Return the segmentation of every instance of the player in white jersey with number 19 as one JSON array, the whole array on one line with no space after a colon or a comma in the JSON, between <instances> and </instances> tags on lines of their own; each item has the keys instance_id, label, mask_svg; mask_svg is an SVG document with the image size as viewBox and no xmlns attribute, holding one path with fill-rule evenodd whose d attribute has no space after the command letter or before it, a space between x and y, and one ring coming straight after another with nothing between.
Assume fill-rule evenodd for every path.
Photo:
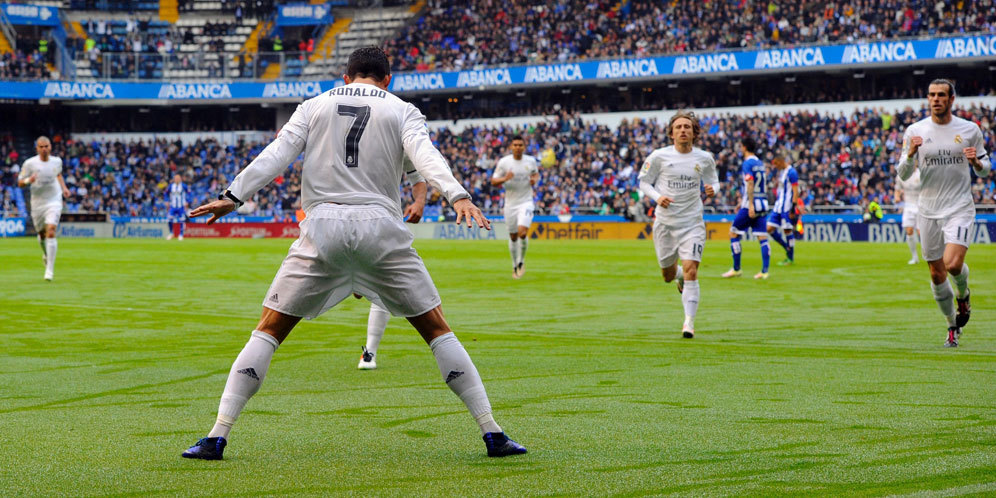
<instances>
[{"instance_id":1,"label":"player in white jersey with number 19","mask_svg":"<svg viewBox=\"0 0 996 498\"><path fill-rule=\"evenodd\" d=\"M976 212L971 190L971 170L981 177L986 177L991 169L991 164L984 146L984 138L978 124L952 115L951 109L955 99L954 84L947 80L934 80L928 87L928 102L931 116L909 126L904 132L903 151L897 170L900 179L909 180L915 170L919 169L921 185L918 203L918 225L923 256L929 265L933 295L948 323L946 347L958 347L961 330L970 319L969 267L964 263L975 222ZM950 273L957 289L957 312L954 305L954 292L947 278Z\"/></svg>"},{"instance_id":2,"label":"player in white jersey with number 19","mask_svg":"<svg viewBox=\"0 0 996 498\"><path fill-rule=\"evenodd\" d=\"M18 177L18 187L30 186L30 208L34 226L38 235L42 250L45 267L44 279L51 282L54 277L54 269L57 251L57 228L63 208L63 198L71 195L62 176L62 160L51 155L51 143L47 137L41 136L35 141L37 155L25 160Z\"/></svg>"},{"instance_id":3,"label":"player in white jersey with number 19","mask_svg":"<svg viewBox=\"0 0 996 498\"><path fill-rule=\"evenodd\" d=\"M414 235L403 226L399 184L403 173L402 160L407 154L423 177L443 194L457 214L456 221L490 230L490 223L472 201L430 139L424 115L413 105L388 92L391 76L388 56L376 46L356 50L348 58L344 84L301 103L279 134L237 177L218 200L193 209L191 217L211 214L208 224L231 212L282 173L303 151L302 206L306 213L299 237L292 245L264 298L262 316L246 345L233 363L219 406L216 422L208 435L182 454L185 458L222 460L229 432L251 396L260 389L274 353L301 319L317 317L355 292L395 314L406 317L430 347L444 382L464 403L481 429L488 456L497 457L526 453L525 448L508 438L493 418L490 402L476 367L444 318L439 294L420 257L411 246Z\"/></svg>"},{"instance_id":4,"label":"player in white jersey with number 19","mask_svg":"<svg viewBox=\"0 0 996 498\"><path fill-rule=\"evenodd\" d=\"M700 123L691 112L679 111L669 121L667 132L674 145L655 150L647 157L639 174L640 189L657 204L655 221L653 226L654 244L662 275L667 283L677 279L678 290L681 294L685 315L682 333L683 338L694 338L694 322L700 295L697 272L706 239L701 192L704 186L705 195L712 198L720 189L714 158L710 153L692 146L700 132Z\"/></svg>"},{"instance_id":5,"label":"player in white jersey with number 19","mask_svg":"<svg viewBox=\"0 0 996 498\"><path fill-rule=\"evenodd\" d=\"M903 201L902 216L902 227L905 231L907 243L911 253L911 258L907 263L911 265L918 263L917 248L917 222L919 210L918 205L920 186L920 178L919 169L915 169L911 177L905 180L901 178L897 179L894 195L896 202Z\"/></svg>"},{"instance_id":6,"label":"player in white jersey with number 19","mask_svg":"<svg viewBox=\"0 0 996 498\"><path fill-rule=\"evenodd\" d=\"M505 192L504 214L510 237L509 248L513 262L513 278L518 279L525 273L524 259L528 244L528 234L535 210L533 187L539 179L538 162L534 157L524 154L526 146L523 137L516 135L510 141L511 154L503 157L497 163L491 182L493 186L504 186Z\"/></svg>"}]
</instances>

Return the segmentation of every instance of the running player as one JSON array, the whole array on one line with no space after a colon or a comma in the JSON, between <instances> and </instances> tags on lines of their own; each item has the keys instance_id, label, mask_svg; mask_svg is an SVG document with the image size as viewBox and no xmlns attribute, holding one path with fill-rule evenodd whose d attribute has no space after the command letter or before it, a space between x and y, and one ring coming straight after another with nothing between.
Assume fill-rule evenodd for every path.
<instances>
[{"instance_id":1,"label":"running player","mask_svg":"<svg viewBox=\"0 0 996 498\"><path fill-rule=\"evenodd\" d=\"M791 219L793 210L798 203L801 211L803 204L798 202L799 195L798 175L794 167L790 165L780 156L772 160L772 164L779 173L777 178L776 197L775 203L767 221L767 231L775 241L785 249L787 257L778 265L790 265L794 263L794 248L795 244L794 227ZM780 233L784 232L784 239Z\"/></svg>"},{"instance_id":2,"label":"running player","mask_svg":"<svg viewBox=\"0 0 996 498\"><path fill-rule=\"evenodd\" d=\"M51 142L46 136L40 136L35 143L37 155L30 157L23 163L18 178L18 187L30 186L30 209L33 222L43 254L43 261L45 266L44 279L48 281L54 280L54 269L58 247L57 240L57 228L63 208L63 198L68 197L70 193L61 174L62 170L62 159L51 155Z\"/></svg>"},{"instance_id":3,"label":"running player","mask_svg":"<svg viewBox=\"0 0 996 498\"><path fill-rule=\"evenodd\" d=\"M939 78L928 85L928 101L930 116L909 126L904 133L903 152L897 170L900 179L908 181L919 168L921 186L917 205L919 210L917 225L920 233L923 258L928 262L933 295L948 325L945 347L958 347L962 328L970 319L969 267L964 262L970 242L976 212L971 190L971 170L981 177L988 176L991 167L980 128L975 123L952 115L951 111L955 98L954 83ZM947 278L949 274L955 282L957 295Z\"/></svg>"},{"instance_id":4,"label":"running player","mask_svg":"<svg viewBox=\"0 0 996 498\"><path fill-rule=\"evenodd\" d=\"M172 182L166 187L166 200L168 204L168 226L169 232L166 238L169 240L174 237L174 228L175 224L179 224L179 233L178 240L183 240L185 229L186 213L189 207L188 200L191 196L190 188L182 182L182 178L180 174L175 174Z\"/></svg>"},{"instance_id":5,"label":"running player","mask_svg":"<svg viewBox=\"0 0 996 498\"><path fill-rule=\"evenodd\" d=\"M907 180L897 179L894 195L896 203L903 201L902 216L902 226L905 232L907 242L911 255L911 259L907 262L910 266L918 263L917 245L919 236L917 231L918 205L920 186L920 176L919 169L914 169L913 173Z\"/></svg>"},{"instance_id":6,"label":"running player","mask_svg":"<svg viewBox=\"0 0 996 498\"><path fill-rule=\"evenodd\" d=\"M766 229L765 215L768 209L766 172L763 162L756 156L757 144L753 138L745 136L740 143L740 148L744 158L741 170L742 178L742 197L741 206L731 227L730 236L733 267L722 275L723 279L742 276L741 266L742 238L750 228L759 241L762 259L762 270L753 277L757 279L767 279L770 260L770 249Z\"/></svg>"},{"instance_id":7,"label":"running player","mask_svg":"<svg viewBox=\"0 0 996 498\"><path fill-rule=\"evenodd\" d=\"M653 229L655 249L665 282L677 281L678 290L681 294L685 315L682 331L683 338L694 338L694 321L699 302L700 292L697 272L704 248L706 236L701 195L703 187L706 196L712 197L720 190L714 159L710 153L693 146L701 131L699 122L692 112L678 111L669 121L667 133L674 145L655 150L647 157L639 174L640 189L657 204Z\"/></svg>"},{"instance_id":8,"label":"running player","mask_svg":"<svg viewBox=\"0 0 996 498\"><path fill-rule=\"evenodd\" d=\"M525 273L524 260L528 244L528 235L535 208L533 200L534 196L533 187L539 179L538 162L535 158L524 154L526 146L522 136L516 135L510 141L510 154L503 157L497 163L491 182L494 187L504 186L505 192L504 214L510 237L509 248L513 262L513 278L518 279Z\"/></svg>"}]
</instances>

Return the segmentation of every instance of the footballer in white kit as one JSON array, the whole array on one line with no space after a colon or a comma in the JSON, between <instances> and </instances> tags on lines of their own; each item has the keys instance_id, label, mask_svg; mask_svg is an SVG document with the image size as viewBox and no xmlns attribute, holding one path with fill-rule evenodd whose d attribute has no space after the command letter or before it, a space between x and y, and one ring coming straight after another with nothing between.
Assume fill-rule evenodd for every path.
<instances>
[{"instance_id":1,"label":"footballer in white kit","mask_svg":"<svg viewBox=\"0 0 996 498\"><path fill-rule=\"evenodd\" d=\"M45 267L44 280L53 281L57 249L57 228L63 208L63 197L70 195L62 175L62 160L51 155L51 143L47 137L41 136L35 142L37 155L27 159L22 165L18 178L18 187L30 186L30 209L33 222L42 250Z\"/></svg>"},{"instance_id":2,"label":"footballer in white kit","mask_svg":"<svg viewBox=\"0 0 996 498\"><path fill-rule=\"evenodd\" d=\"M432 143L421 111L388 92L391 79L389 57L378 47L357 48L348 59L344 85L323 93L300 104L280 133L235 179L220 199L192 210L191 218L211 214L208 224L235 210L241 203L284 172L303 151L302 206L306 213L298 239L293 243L264 298L262 316L245 347L233 363L218 410L216 422L209 433L181 455L186 458L221 460L231 428L251 396L261 387L273 355L300 319L316 317L355 292L396 315L405 316L429 345L445 384L462 400L481 429L488 456L497 457L526 453L526 449L507 437L495 421L481 378L469 355L448 326L442 312L439 295L420 257L412 247L413 234L403 226L399 187L406 154L425 179L443 193L457 214L457 224L466 219L467 225L490 229L490 224L452 174L446 161Z\"/></svg>"},{"instance_id":3,"label":"footballer in white kit","mask_svg":"<svg viewBox=\"0 0 996 498\"><path fill-rule=\"evenodd\" d=\"M920 189L918 201L918 224L923 258L928 262L933 294L948 324L946 347L958 347L962 329L970 319L970 290L968 285L969 267L964 262L974 227L976 211L971 191L971 170L980 177L987 177L992 167L984 145L985 141L979 126L972 122L952 115L951 109L955 98L955 87L950 81L941 79L930 83L928 90L930 117L912 124L905 130L902 155L897 170L900 180L909 180L917 169L920 174ZM949 273L955 282L956 289L952 289L947 277Z\"/></svg>"},{"instance_id":4,"label":"footballer in white kit","mask_svg":"<svg viewBox=\"0 0 996 498\"><path fill-rule=\"evenodd\" d=\"M671 119L666 130L674 145L655 150L647 157L639 174L640 189L657 204L653 229L655 249L665 282L676 280L686 314L681 335L686 338L694 338L694 321L700 296L697 272L704 248L706 237L701 194L704 185L705 194L711 198L720 190L715 162L711 154L692 145L700 133L700 123L691 112L679 111ZM682 265L678 266L679 257Z\"/></svg>"},{"instance_id":5,"label":"footballer in white kit","mask_svg":"<svg viewBox=\"0 0 996 498\"><path fill-rule=\"evenodd\" d=\"M509 248L513 263L513 278L518 279L525 273L524 259L528 245L528 236L535 210L533 186L539 181L538 168L539 164L535 157L524 154L526 146L523 137L516 135L510 141L510 154L503 157L497 163L491 182L494 187L503 186L505 191L504 216L510 237Z\"/></svg>"},{"instance_id":6,"label":"footballer in white kit","mask_svg":"<svg viewBox=\"0 0 996 498\"><path fill-rule=\"evenodd\" d=\"M912 265L918 263L918 257L916 249L917 243L918 206L920 186L920 176L919 169L914 169L912 176L905 180L897 177L894 195L897 202L903 202L902 215L902 227L905 232L907 243L911 252L911 258L907 263Z\"/></svg>"}]
</instances>

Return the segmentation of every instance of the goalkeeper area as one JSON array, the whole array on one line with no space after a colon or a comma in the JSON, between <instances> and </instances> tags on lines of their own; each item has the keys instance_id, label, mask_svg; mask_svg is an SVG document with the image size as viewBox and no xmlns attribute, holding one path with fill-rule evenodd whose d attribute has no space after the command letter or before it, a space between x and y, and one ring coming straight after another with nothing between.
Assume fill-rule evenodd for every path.
<instances>
[{"instance_id":1,"label":"goalkeeper area","mask_svg":"<svg viewBox=\"0 0 996 498\"><path fill-rule=\"evenodd\" d=\"M996 272L996 245L976 244L970 250L973 315L956 350L943 348L946 329L929 289L924 265L909 266L905 244L799 242L795 267L773 266L769 280L719 278L731 263L727 241L708 242L700 271L701 297L694 340L681 339L682 307L674 286L663 283L650 241L532 241L526 276L511 280L505 241L415 241L439 289L447 319L477 365L494 406L495 419L530 452L514 459L487 459L474 419L441 381L430 349L403 319L392 318L379 351L377 371L357 371L370 303L352 298L317 319L302 322L276 352L263 388L248 404L233 431L223 462L182 460L179 454L211 427L230 366L258 320L264 294L291 241L287 240L95 240L59 238L59 271L53 283L43 281L37 240L17 237L0 243L3 279L0 295L0 434L0 487L5 495L306 495L475 496L518 495L793 495L996 494ZM759 270L758 244L744 243L744 274Z\"/></svg>"}]
</instances>

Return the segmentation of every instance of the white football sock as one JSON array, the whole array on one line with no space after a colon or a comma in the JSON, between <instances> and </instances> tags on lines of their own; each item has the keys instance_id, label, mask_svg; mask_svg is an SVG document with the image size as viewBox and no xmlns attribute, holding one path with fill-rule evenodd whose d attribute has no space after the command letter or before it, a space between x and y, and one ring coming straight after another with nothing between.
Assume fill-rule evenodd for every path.
<instances>
[{"instance_id":1,"label":"white football sock","mask_svg":"<svg viewBox=\"0 0 996 498\"><path fill-rule=\"evenodd\" d=\"M387 310L377 305L372 303L369 311L367 333L366 350L371 353L376 354L378 348L384 334L386 327L391 315Z\"/></svg>"},{"instance_id":2,"label":"white football sock","mask_svg":"<svg viewBox=\"0 0 996 498\"><path fill-rule=\"evenodd\" d=\"M40 244L42 252L43 252L43 256L47 257L46 240L39 235L38 236L39 244Z\"/></svg>"},{"instance_id":3,"label":"white football sock","mask_svg":"<svg viewBox=\"0 0 996 498\"><path fill-rule=\"evenodd\" d=\"M682 296L682 300L685 312L685 325L694 329L694 321L698 305L699 304L700 292L699 282L696 280L691 281L685 281Z\"/></svg>"},{"instance_id":4,"label":"white football sock","mask_svg":"<svg viewBox=\"0 0 996 498\"><path fill-rule=\"evenodd\" d=\"M528 237L519 237L519 263L524 263L524 258L527 250L528 244Z\"/></svg>"},{"instance_id":5,"label":"white football sock","mask_svg":"<svg viewBox=\"0 0 996 498\"><path fill-rule=\"evenodd\" d=\"M46 250L45 252L46 256L46 268L47 272L54 272L54 269L57 251L57 238L45 238Z\"/></svg>"},{"instance_id":6,"label":"white football sock","mask_svg":"<svg viewBox=\"0 0 996 498\"><path fill-rule=\"evenodd\" d=\"M470 357L452 331L434 339L429 345L434 355L443 378L448 386L464 403L481 428L482 435L489 432L503 432L491 416L491 406L481 379Z\"/></svg>"},{"instance_id":7,"label":"white football sock","mask_svg":"<svg viewBox=\"0 0 996 498\"><path fill-rule=\"evenodd\" d=\"M517 254L518 250L517 251L518 242L510 239L509 242L509 249L511 257L513 262L513 266L517 266L518 264Z\"/></svg>"},{"instance_id":8,"label":"white football sock","mask_svg":"<svg viewBox=\"0 0 996 498\"><path fill-rule=\"evenodd\" d=\"M949 327L956 325L956 317L954 303L954 293L948 280L938 285L931 282L931 287L936 301L942 314L944 315L948 323Z\"/></svg>"},{"instance_id":9,"label":"white football sock","mask_svg":"<svg viewBox=\"0 0 996 498\"><path fill-rule=\"evenodd\" d=\"M227 438L234 423L247 403L248 399L258 391L265 376L274 353L279 346L279 342L270 335L260 331L253 331L249 340L233 364L220 402L216 423L207 437L223 437Z\"/></svg>"},{"instance_id":10,"label":"white football sock","mask_svg":"<svg viewBox=\"0 0 996 498\"><path fill-rule=\"evenodd\" d=\"M678 279L683 279L683 268L681 264L676 265L676 271L675 278Z\"/></svg>"},{"instance_id":11,"label":"white football sock","mask_svg":"<svg viewBox=\"0 0 996 498\"><path fill-rule=\"evenodd\" d=\"M968 285L969 269L967 263L963 263L960 275L952 275L953 280L955 281L955 285L957 289L957 297L960 299L964 299L969 291Z\"/></svg>"},{"instance_id":12,"label":"white football sock","mask_svg":"<svg viewBox=\"0 0 996 498\"><path fill-rule=\"evenodd\" d=\"M907 235L907 243L911 253L911 260L917 260L918 258L916 249L917 245L916 234L912 235Z\"/></svg>"}]
</instances>

